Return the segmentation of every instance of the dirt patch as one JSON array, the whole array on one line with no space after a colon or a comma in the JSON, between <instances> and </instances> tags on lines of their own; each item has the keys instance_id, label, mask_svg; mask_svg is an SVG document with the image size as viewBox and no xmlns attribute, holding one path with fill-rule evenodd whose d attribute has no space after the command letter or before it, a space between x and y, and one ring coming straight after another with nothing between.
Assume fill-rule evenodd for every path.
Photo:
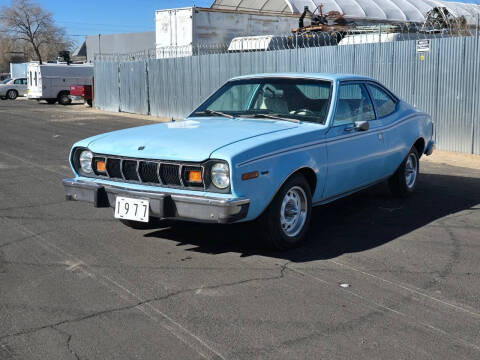
<instances>
[{"instance_id":1,"label":"dirt patch","mask_svg":"<svg viewBox=\"0 0 480 360\"><path fill-rule=\"evenodd\" d=\"M436 150L431 156L423 156L422 159L423 161L436 163L445 164L453 166L462 167L480 170L480 155L475 155L459 153L454 152L440 151Z\"/></svg>"},{"instance_id":2,"label":"dirt patch","mask_svg":"<svg viewBox=\"0 0 480 360\"><path fill-rule=\"evenodd\" d=\"M148 115L134 114L130 113L118 112L113 112L97 109L92 107L92 108L86 106L81 110L88 112L96 114L105 114L122 117L126 117L128 118L145 120L159 122L170 122L171 118L160 117L156 117Z\"/></svg>"}]
</instances>

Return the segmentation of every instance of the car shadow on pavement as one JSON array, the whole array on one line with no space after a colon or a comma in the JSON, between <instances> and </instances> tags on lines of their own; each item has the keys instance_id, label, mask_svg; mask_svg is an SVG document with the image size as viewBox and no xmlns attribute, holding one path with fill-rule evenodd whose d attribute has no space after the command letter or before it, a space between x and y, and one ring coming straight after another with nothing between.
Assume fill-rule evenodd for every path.
<instances>
[{"instance_id":1,"label":"car shadow on pavement","mask_svg":"<svg viewBox=\"0 0 480 360\"><path fill-rule=\"evenodd\" d=\"M315 208L312 215L312 221L308 239L302 247L289 251L279 252L266 249L257 235L253 224L217 225L177 222L170 227L149 233L144 236L162 238L178 242L178 246L193 245L188 251L216 254L231 252L237 252L243 256L260 255L300 262L334 258L346 253L355 253L381 246L445 216L469 209L480 203L480 178L430 174L422 174L415 194L405 199L392 198L386 184L382 184L329 204Z\"/></svg>"}]
</instances>

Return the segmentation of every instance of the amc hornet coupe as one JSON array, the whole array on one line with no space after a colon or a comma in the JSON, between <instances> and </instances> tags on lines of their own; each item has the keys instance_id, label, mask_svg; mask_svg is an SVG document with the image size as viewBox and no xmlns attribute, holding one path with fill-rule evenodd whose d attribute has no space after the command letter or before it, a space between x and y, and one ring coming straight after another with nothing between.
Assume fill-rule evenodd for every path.
<instances>
[{"instance_id":1,"label":"amc hornet coupe","mask_svg":"<svg viewBox=\"0 0 480 360\"><path fill-rule=\"evenodd\" d=\"M71 150L70 163L76 178L63 180L67 199L92 202L96 207L110 207L114 209L114 216L133 228L157 227L160 219L173 219L217 223L231 223L257 220L267 244L278 249L287 249L298 245L306 236L311 218L312 208L346 196L377 183L387 180L394 195L403 197L415 191L419 173L419 159L423 154L430 155L434 148L432 118L404 102L375 80L361 76L322 74L294 74L251 75L235 78L227 82L184 120L126 129L92 137L76 143Z\"/></svg>"}]
</instances>

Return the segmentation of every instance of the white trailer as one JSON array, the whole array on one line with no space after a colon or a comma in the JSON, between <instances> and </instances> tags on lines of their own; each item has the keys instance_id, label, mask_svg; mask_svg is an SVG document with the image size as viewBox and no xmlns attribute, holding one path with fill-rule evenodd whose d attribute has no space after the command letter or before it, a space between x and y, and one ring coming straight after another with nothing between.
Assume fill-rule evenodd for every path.
<instances>
[{"instance_id":1,"label":"white trailer","mask_svg":"<svg viewBox=\"0 0 480 360\"><path fill-rule=\"evenodd\" d=\"M36 62L30 62L27 67L27 81L28 85L27 94L27 99L45 100L51 104L58 102L64 105L68 104L72 101L69 97L70 85L92 85L93 79L93 64L73 64L69 65L65 64L40 64Z\"/></svg>"},{"instance_id":2,"label":"white trailer","mask_svg":"<svg viewBox=\"0 0 480 360\"><path fill-rule=\"evenodd\" d=\"M278 14L272 15L255 12L221 10L208 8L189 7L184 8L161 10L156 10L156 38L157 58L184 56L191 56L198 50L220 47L222 45L227 49L232 39L236 37L248 35L287 35L298 26L299 19L298 15Z\"/></svg>"}]
</instances>

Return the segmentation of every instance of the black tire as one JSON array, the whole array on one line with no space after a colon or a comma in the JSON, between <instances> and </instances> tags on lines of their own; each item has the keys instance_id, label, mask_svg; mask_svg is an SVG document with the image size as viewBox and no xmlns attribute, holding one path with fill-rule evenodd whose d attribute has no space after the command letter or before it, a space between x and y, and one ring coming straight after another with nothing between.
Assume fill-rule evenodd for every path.
<instances>
[{"instance_id":1,"label":"black tire","mask_svg":"<svg viewBox=\"0 0 480 360\"><path fill-rule=\"evenodd\" d=\"M310 186L304 176L297 174L287 180L278 192L272 202L262 215L257 221L257 225L264 241L268 247L278 250L288 250L300 246L306 237L310 224L312 209L312 198ZM287 207L284 208L283 218L282 215L282 210L284 202L288 205L291 201L295 203L295 196L291 196L292 192L296 192L302 189L303 193L299 192L296 196L300 200L298 204L302 207L300 214L301 219L297 219L297 225L292 225L292 228L286 228L287 220L297 218L296 214L292 215L287 213ZM304 195L306 199L301 199Z\"/></svg>"},{"instance_id":2,"label":"black tire","mask_svg":"<svg viewBox=\"0 0 480 360\"><path fill-rule=\"evenodd\" d=\"M7 100L7 97L5 96L1 96L3 97L0 97L1 100Z\"/></svg>"},{"instance_id":3,"label":"black tire","mask_svg":"<svg viewBox=\"0 0 480 360\"><path fill-rule=\"evenodd\" d=\"M6 97L10 100L15 100L18 96L18 92L15 90L10 90L6 93Z\"/></svg>"},{"instance_id":4,"label":"black tire","mask_svg":"<svg viewBox=\"0 0 480 360\"><path fill-rule=\"evenodd\" d=\"M93 101L92 103L92 99L88 99L87 101L86 99L86 105L87 103L88 107L92 107Z\"/></svg>"},{"instance_id":5,"label":"black tire","mask_svg":"<svg viewBox=\"0 0 480 360\"><path fill-rule=\"evenodd\" d=\"M54 104L58 101L55 99L48 99L45 101L49 104Z\"/></svg>"},{"instance_id":6,"label":"black tire","mask_svg":"<svg viewBox=\"0 0 480 360\"><path fill-rule=\"evenodd\" d=\"M149 222L148 223L129 220L120 219L120 222L128 227L129 227L136 230L149 230L156 229L167 226L167 225L166 221L156 218L150 218Z\"/></svg>"},{"instance_id":7,"label":"black tire","mask_svg":"<svg viewBox=\"0 0 480 360\"><path fill-rule=\"evenodd\" d=\"M69 97L69 93L67 92L61 92L58 96L58 100L59 104L66 106L66 105L70 105L72 101Z\"/></svg>"},{"instance_id":8,"label":"black tire","mask_svg":"<svg viewBox=\"0 0 480 360\"><path fill-rule=\"evenodd\" d=\"M399 197L403 198L408 196L415 191L417 184L418 178L420 171L420 167L418 151L413 146L404 160L401 165L389 180L389 187L392 193L395 197ZM410 174L413 177L409 177Z\"/></svg>"}]
</instances>

